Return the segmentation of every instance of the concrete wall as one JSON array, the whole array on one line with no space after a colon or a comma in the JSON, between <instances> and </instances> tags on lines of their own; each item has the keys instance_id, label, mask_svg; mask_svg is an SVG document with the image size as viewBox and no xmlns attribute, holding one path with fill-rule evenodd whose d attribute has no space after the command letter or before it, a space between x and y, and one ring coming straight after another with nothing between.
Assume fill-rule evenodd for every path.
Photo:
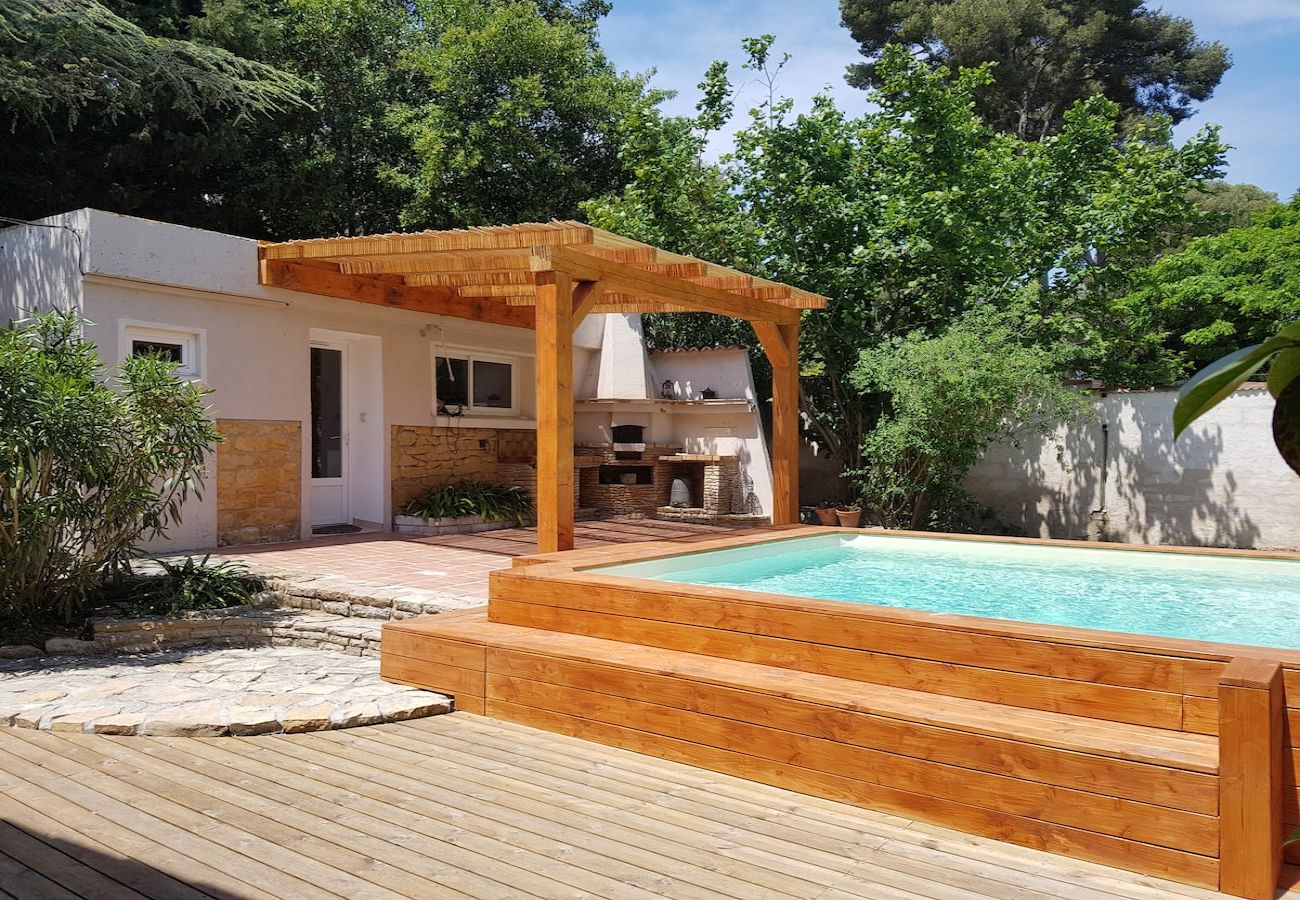
<instances>
[{"instance_id":1,"label":"concrete wall","mask_svg":"<svg viewBox=\"0 0 1300 900\"><path fill-rule=\"evenodd\" d=\"M55 309L72 310L81 308L82 286L80 269L86 262L86 231L90 210L81 210L41 220L46 226L16 226L0 229L0 324L23 318L30 311Z\"/></svg>"},{"instance_id":2,"label":"concrete wall","mask_svg":"<svg viewBox=\"0 0 1300 900\"><path fill-rule=\"evenodd\" d=\"M650 354L651 371L659 381L672 380L674 395L684 399L697 399L704 388L713 388L721 399L745 400L745 405L684 407L670 417L670 432L673 443L680 444L686 452L737 456L743 489L752 495L760 513L772 515L772 487L770 458L759 412L748 354L743 348Z\"/></svg>"},{"instance_id":3,"label":"concrete wall","mask_svg":"<svg viewBox=\"0 0 1300 900\"><path fill-rule=\"evenodd\" d=\"M1046 438L995 446L971 472L966 487L1008 522L1037 537L1085 538L1091 511L1106 508L1110 540L1127 542L1300 550L1300 479L1279 459L1271 438L1272 400L1261 386L1236 392L1174 442L1171 421L1175 392L1111 393L1094 401L1097 419Z\"/></svg>"}]
</instances>

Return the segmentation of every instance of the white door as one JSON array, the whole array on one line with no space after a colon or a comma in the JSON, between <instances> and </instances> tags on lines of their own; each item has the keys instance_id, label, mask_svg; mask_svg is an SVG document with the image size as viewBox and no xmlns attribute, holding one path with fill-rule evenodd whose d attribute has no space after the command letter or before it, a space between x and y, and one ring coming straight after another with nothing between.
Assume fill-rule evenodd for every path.
<instances>
[{"instance_id":1,"label":"white door","mask_svg":"<svg viewBox=\"0 0 1300 900\"><path fill-rule=\"evenodd\" d=\"M313 343L310 348L311 436L311 522L313 526L351 523L348 496L348 437L347 344Z\"/></svg>"}]
</instances>

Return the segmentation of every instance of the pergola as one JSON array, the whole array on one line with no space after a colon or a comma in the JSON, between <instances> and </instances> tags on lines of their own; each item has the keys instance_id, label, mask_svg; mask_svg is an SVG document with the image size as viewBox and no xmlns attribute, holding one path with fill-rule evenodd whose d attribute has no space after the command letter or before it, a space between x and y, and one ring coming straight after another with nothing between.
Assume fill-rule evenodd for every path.
<instances>
[{"instance_id":1,"label":"pergola","mask_svg":"<svg viewBox=\"0 0 1300 900\"><path fill-rule=\"evenodd\" d=\"M801 310L825 307L827 298L692 257L673 253L574 221L556 221L440 231L302 240L261 244L259 281L267 285L372 304L535 330L536 354L538 544L542 552L571 549L574 541L572 334L586 315L594 313L707 312L750 321L773 367L773 524L798 522L798 345Z\"/></svg>"}]
</instances>

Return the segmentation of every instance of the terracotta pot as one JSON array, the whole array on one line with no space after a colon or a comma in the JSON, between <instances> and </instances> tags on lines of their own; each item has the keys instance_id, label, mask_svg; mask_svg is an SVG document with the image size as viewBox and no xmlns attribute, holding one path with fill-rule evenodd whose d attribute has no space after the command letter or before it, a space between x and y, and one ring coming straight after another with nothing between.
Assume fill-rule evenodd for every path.
<instances>
[{"instance_id":1,"label":"terracotta pot","mask_svg":"<svg viewBox=\"0 0 1300 900\"><path fill-rule=\"evenodd\" d=\"M859 507L851 509L842 509L836 510L836 514L840 527L856 528L860 526L862 511Z\"/></svg>"},{"instance_id":2,"label":"terracotta pot","mask_svg":"<svg viewBox=\"0 0 1300 900\"><path fill-rule=\"evenodd\" d=\"M816 508L816 514L820 524L824 526L834 526L838 524L838 518L836 510L833 506L826 508Z\"/></svg>"}]
</instances>

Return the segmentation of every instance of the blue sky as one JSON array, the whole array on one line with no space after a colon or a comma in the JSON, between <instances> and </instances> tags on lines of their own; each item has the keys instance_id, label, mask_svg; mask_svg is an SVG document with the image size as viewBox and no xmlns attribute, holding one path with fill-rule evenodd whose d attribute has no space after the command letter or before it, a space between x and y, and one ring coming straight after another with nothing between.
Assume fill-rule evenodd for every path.
<instances>
[{"instance_id":1,"label":"blue sky","mask_svg":"<svg viewBox=\"0 0 1300 900\"><path fill-rule=\"evenodd\" d=\"M741 38L770 32L778 37L778 47L794 55L781 78L780 90L801 104L827 85L843 107L853 112L865 109L864 95L843 82L844 67L858 58L854 43L839 22L837 0L614 0L614 9L602 25L602 43L618 68L638 72L655 69L654 85L679 91L679 96L666 107L673 112L690 112L698 98L697 84L711 59L724 58L736 65L742 57L738 46ZM1222 125L1225 140L1235 148L1229 154L1228 180L1255 183L1286 199L1300 189L1300 0L1168 0L1150 4L1192 19L1201 38L1225 42L1235 62L1214 94L1177 133L1184 139L1208 122ZM758 99L757 87L749 84L736 106L742 111Z\"/></svg>"}]
</instances>

